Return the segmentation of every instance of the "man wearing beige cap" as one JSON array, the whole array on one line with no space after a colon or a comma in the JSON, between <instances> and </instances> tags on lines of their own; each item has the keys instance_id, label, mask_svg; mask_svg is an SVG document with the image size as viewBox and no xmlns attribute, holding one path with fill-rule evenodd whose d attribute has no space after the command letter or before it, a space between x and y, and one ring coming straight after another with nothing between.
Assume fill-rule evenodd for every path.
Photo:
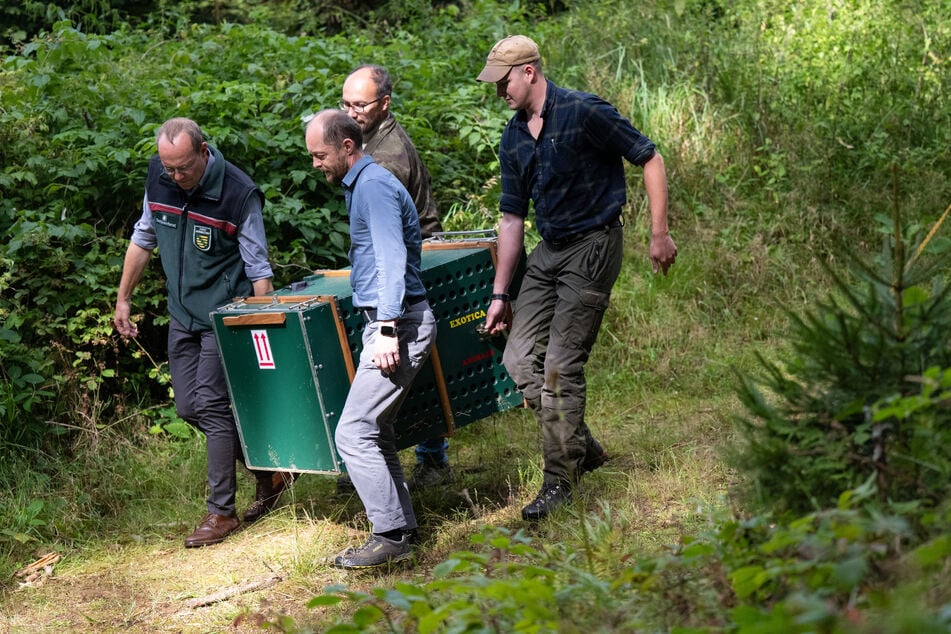
<instances>
[{"instance_id":1,"label":"man wearing beige cap","mask_svg":"<svg viewBox=\"0 0 951 634\"><path fill-rule=\"evenodd\" d=\"M585 422L586 384L584 368L593 346L623 260L621 208L627 203L623 159L643 168L651 218L652 235L649 252L654 272L667 273L678 252L669 234L667 218L667 182L664 161L653 144L610 104L594 95L560 88L544 76L538 47L529 37L514 35L495 43L477 80L495 84L497 93L515 113L502 133L499 153L501 172L500 223L496 274L485 326L492 333L511 327L503 360L541 426L544 461L543 483L536 498L521 510L523 519L535 522L570 500L582 475L601 466L608 458ZM531 201L542 240L530 255L511 323L507 323L509 289L523 244L524 223Z\"/></svg>"}]
</instances>

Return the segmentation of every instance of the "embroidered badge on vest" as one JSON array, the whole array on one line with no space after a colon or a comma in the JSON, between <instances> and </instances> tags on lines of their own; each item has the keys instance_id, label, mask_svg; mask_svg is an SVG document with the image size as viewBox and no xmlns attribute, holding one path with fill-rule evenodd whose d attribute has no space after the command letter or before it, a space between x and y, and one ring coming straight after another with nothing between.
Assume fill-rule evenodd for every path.
<instances>
[{"instance_id":1,"label":"embroidered badge on vest","mask_svg":"<svg viewBox=\"0 0 951 634\"><path fill-rule=\"evenodd\" d=\"M195 246L201 251L206 252L211 249L211 244L212 228L201 226L194 226L193 241Z\"/></svg>"}]
</instances>

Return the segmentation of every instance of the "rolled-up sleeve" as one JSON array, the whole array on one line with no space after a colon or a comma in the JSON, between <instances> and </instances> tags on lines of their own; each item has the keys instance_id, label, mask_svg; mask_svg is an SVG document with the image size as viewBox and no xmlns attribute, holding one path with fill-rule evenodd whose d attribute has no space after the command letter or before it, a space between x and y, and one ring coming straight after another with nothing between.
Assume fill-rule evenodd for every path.
<instances>
[{"instance_id":1,"label":"rolled-up sleeve","mask_svg":"<svg viewBox=\"0 0 951 634\"><path fill-rule=\"evenodd\" d=\"M641 132L611 104L593 96L589 96L588 100L591 106L585 124L586 131L594 139L594 143L611 151L623 157L631 163L641 167L656 153L655 144Z\"/></svg>"},{"instance_id":2,"label":"rolled-up sleeve","mask_svg":"<svg viewBox=\"0 0 951 634\"><path fill-rule=\"evenodd\" d=\"M143 196L142 214L134 226L131 241L138 246L144 249L151 251L157 247L157 240L152 223L152 216L148 201L147 195Z\"/></svg>"},{"instance_id":3,"label":"rolled-up sleeve","mask_svg":"<svg viewBox=\"0 0 951 634\"><path fill-rule=\"evenodd\" d=\"M249 280L253 282L263 279L273 277L273 272L268 259L268 247L264 228L262 204L258 196L253 195L248 198L243 221L239 225L237 237L240 252L245 265L245 272Z\"/></svg>"}]
</instances>

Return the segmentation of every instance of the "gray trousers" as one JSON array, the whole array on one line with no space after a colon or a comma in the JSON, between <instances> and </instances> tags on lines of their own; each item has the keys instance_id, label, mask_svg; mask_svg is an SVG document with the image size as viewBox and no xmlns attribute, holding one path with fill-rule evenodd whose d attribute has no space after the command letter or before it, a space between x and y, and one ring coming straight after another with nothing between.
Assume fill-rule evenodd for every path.
<instances>
[{"instance_id":1,"label":"gray trousers","mask_svg":"<svg viewBox=\"0 0 951 634\"><path fill-rule=\"evenodd\" d=\"M504 350L503 363L522 393L540 425L544 460L544 478L546 483L572 483L593 439L585 421L586 383L584 368L594 344L610 299L610 292L620 272L623 254L623 229L619 227L592 231L558 248L543 240L528 257L526 271L514 309L513 325Z\"/></svg>"},{"instance_id":2,"label":"gray trousers","mask_svg":"<svg viewBox=\"0 0 951 634\"><path fill-rule=\"evenodd\" d=\"M207 475L210 492L207 501L207 512L228 516L235 515L236 477L236 460L244 464L244 460L228 391L223 365L220 359L216 339L212 330L193 332L186 329L173 318L169 325L168 344L169 364L178 415L206 435Z\"/></svg>"},{"instance_id":3,"label":"gray trousers","mask_svg":"<svg viewBox=\"0 0 951 634\"><path fill-rule=\"evenodd\" d=\"M427 302L423 301L406 308L398 323L400 366L397 372L387 376L372 363L373 344L378 336L378 321L368 321L363 334L363 349L348 396L335 432L335 444L365 509L373 531L379 533L397 529L412 530L418 527L396 447L393 424L419 370L428 357L436 337L436 325L433 313Z\"/></svg>"}]
</instances>

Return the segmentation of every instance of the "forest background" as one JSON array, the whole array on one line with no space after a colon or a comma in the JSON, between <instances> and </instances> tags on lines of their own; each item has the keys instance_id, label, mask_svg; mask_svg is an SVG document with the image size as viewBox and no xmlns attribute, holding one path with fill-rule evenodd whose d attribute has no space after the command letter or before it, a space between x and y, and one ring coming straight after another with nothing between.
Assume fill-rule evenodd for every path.
<instances>
[{"instance_id":1,"label":"forest background","mask_svg":"<svg viewBox=\"0 0 951 634\"><path fill-rule=\"evenodd\" d=\"M229 0L177 2L87 0L75 3L24 2L0 7L0 231L0 630L207 631L269 627L284 631L792 631L945 632L951 627L950 457L951 313L948 285L951 119L951 1L737 0L374 2ZM313 171L303 145L303 116L338 102L343 77L360 62L382 63L395 78L394 111L427 162L447 230L492 228L498 220L497 143L509 113L491 88L473 81L490 47L499 37L520 32L537 39L548 75L559 85L599 93L657 143L669 169L671 230L682 253L668 277L651 275L646 255L648 231L641 171L628 165L626 261L589 368L589 420L614 457L589 480L576 506L536 526L523 525L517 513L540 483L536 429L525 411L506 412L461 430L450 450L460 478L450 489L416 494L424 541L415 568L350 578L328 567L327 558L366 530L358 501L334 499L332 478L304 477L275 515L216 548L185 552L179 541L203 512L204 440L174 416L165 361L163 281L156 262L134 299L141 337L123 342L110 326L117 282L158 125L171 115L195 118L225 155L249 172L268 197L265 217L278 286L345 261L347 231L341 195ZM263 578L263 588L192 608L187 601ZM45 554L56 566L24 568ZM245 477L238 498L247 504L252 486Z\"/></svg>"}]
</instances>

